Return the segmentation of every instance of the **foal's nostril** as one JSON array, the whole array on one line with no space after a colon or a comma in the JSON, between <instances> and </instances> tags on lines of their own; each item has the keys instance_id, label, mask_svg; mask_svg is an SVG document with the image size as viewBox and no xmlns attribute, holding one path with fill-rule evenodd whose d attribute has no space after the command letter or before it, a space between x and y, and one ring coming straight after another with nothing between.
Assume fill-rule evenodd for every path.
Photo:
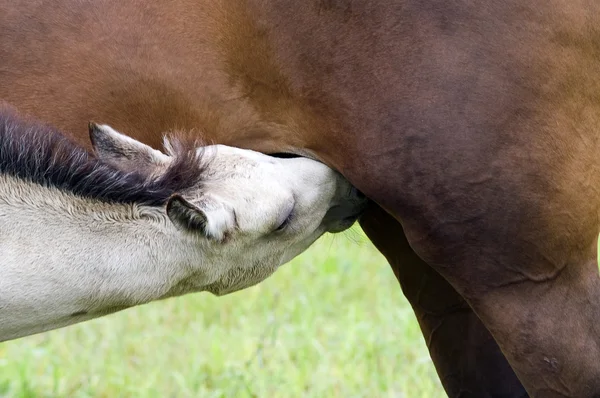
<instances>
[{"instance_id":1,"label":"foal's nostril","mask_svg":"<svg viewBox=\"0 0 600 398\"><path fill-rule=\"evenodd\" d=\"M351 188L351 193L350 191L351 196L354 196L359 199L366 199L366 197L363 193L353 186Z\"/></svg>"}]
</instances>

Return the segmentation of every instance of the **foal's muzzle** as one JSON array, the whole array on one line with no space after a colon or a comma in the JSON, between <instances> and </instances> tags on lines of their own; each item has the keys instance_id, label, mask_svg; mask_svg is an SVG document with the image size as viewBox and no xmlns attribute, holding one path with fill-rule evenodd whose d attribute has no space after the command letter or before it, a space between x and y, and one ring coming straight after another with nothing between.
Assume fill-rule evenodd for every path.
<instances>
[{"instance_id":1,"label":"foal's muzzle","mask_svg":"<svg viewBox=\"0 0 600 398\"><path fill-rule=\"evenodd\" d=\"M351 227L365 211L369 200L359 191L356 188L352 187L351 191L347 196L342 199L340 203L333 206L329 209L324 218L323 223L325 225L327 232L334 233L341 232Z\"/></svg>"}]
</instances>

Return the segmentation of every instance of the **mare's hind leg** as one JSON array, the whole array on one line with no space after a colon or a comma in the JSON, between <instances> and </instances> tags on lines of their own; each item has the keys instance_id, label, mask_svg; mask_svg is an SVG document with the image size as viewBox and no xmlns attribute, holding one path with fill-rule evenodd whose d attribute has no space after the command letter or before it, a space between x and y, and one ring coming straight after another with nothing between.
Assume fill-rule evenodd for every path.
<instances>
[{"instance_id":1,"label":"mare's hind leg","mask_svg":"<svg viewBox=\"0 0 600 398\"><path fill-rule=\"evenodd\" d=\"M369 237L389 262L415 312L435 366L444 387L450 397L525 397L526 392L489 332L466 302L447 281L415 254L408 244L401 225L379 207L373 206L361 220L361 225Z\"/></svg>"},{"instance_id":2,"label":"mare's hind leg","mask_svg":"<svg viewBox=\"0 0 600 398\"><path fill-rule=\"evenodd\" d=\"M542 280L535 277L500 286L472 302L476 310L493 333L514 368L530 394L535 397L600 397L600 280L594 252L590 248L587 259L576 262L569 262L563 270Z\"/></svg>"},{"instance_id":3,"label":"mare's hind leg","mask_svg":"<svg viewBox=\"0 0 600 398\"><path fill-rule=\"evenodd\" d=\"M476 192L464 190L455 182L452 200L436 198L446 206L436 206L438 202L426 203L433 215L428 222L416 223L409 219L403 221L406 237L415 251L447 280L467 301L492 334L529 394L538 397L600 397L600 278L596 262L599 212L597 188L600 184L595 180L584 181L585 174L572 173L562 186L559 177L530 171L513 173L504 180L496 177ZM534 176L521 187L507 180L513 177ZM448 223L448 212L456 217ZM588 170L596 171L592 164Z\"/></svg>"}]
</instances>

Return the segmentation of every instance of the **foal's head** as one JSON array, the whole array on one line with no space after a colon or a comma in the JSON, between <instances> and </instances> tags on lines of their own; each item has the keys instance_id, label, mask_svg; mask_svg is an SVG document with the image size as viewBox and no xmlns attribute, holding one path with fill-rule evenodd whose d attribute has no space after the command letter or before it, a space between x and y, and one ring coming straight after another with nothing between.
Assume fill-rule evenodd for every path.
<instances>
[{"instance_id":1,"label":"foal's head","mask_svg":"<svg viewBox=\"0 0 600 398\"><path fill-rule=\"evenodd\" d=\"M167 218L177 227L177 233L190 244L202 246L203 258L198 258L202 275L172 294L181 294L191 290L207 290L219 295L232 292L260 282L282 265L306 249L325 232L340 232L351 226L365 207L365 199L339 174L321 163L304 158L276 158L251 151L220 145L186 148L180 142L165 140L165 154L117 132L108 126L92 125L90 133L97 156L120 168L148 174L149 178L162 178L165 172L173 174L171 178L189 178L197 180L192 186L171 196L166 205ZM173 166L177 161L183 166L182 157L200 163L188 170L179 166L179 173L173 173Z\"/></svg>"}]
</instances>

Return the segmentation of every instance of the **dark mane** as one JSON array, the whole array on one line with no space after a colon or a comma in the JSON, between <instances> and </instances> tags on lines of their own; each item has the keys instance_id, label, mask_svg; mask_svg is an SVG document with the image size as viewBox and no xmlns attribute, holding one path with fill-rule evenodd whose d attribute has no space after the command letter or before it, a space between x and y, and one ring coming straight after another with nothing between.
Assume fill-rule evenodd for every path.
<instances>
[{"instance_id":1,"label":"dark mane","mask_svg":"<svg viewBox=\"0 0 600 398\"><path fill-rule=\"evenodd\" d=\"M0 106L0 173L9 175L48 187L54 187L81 197L116 203L137 203L156 206L164 204L170 196L177 192L181 192L201 183L205 162L192 146L176 140L172 142L175 153L174 161L162 175L157 178L152 178L141 171L125 171L99 159L54 128L20 117L14 112Z\"/></svg>"}]
</instances>

